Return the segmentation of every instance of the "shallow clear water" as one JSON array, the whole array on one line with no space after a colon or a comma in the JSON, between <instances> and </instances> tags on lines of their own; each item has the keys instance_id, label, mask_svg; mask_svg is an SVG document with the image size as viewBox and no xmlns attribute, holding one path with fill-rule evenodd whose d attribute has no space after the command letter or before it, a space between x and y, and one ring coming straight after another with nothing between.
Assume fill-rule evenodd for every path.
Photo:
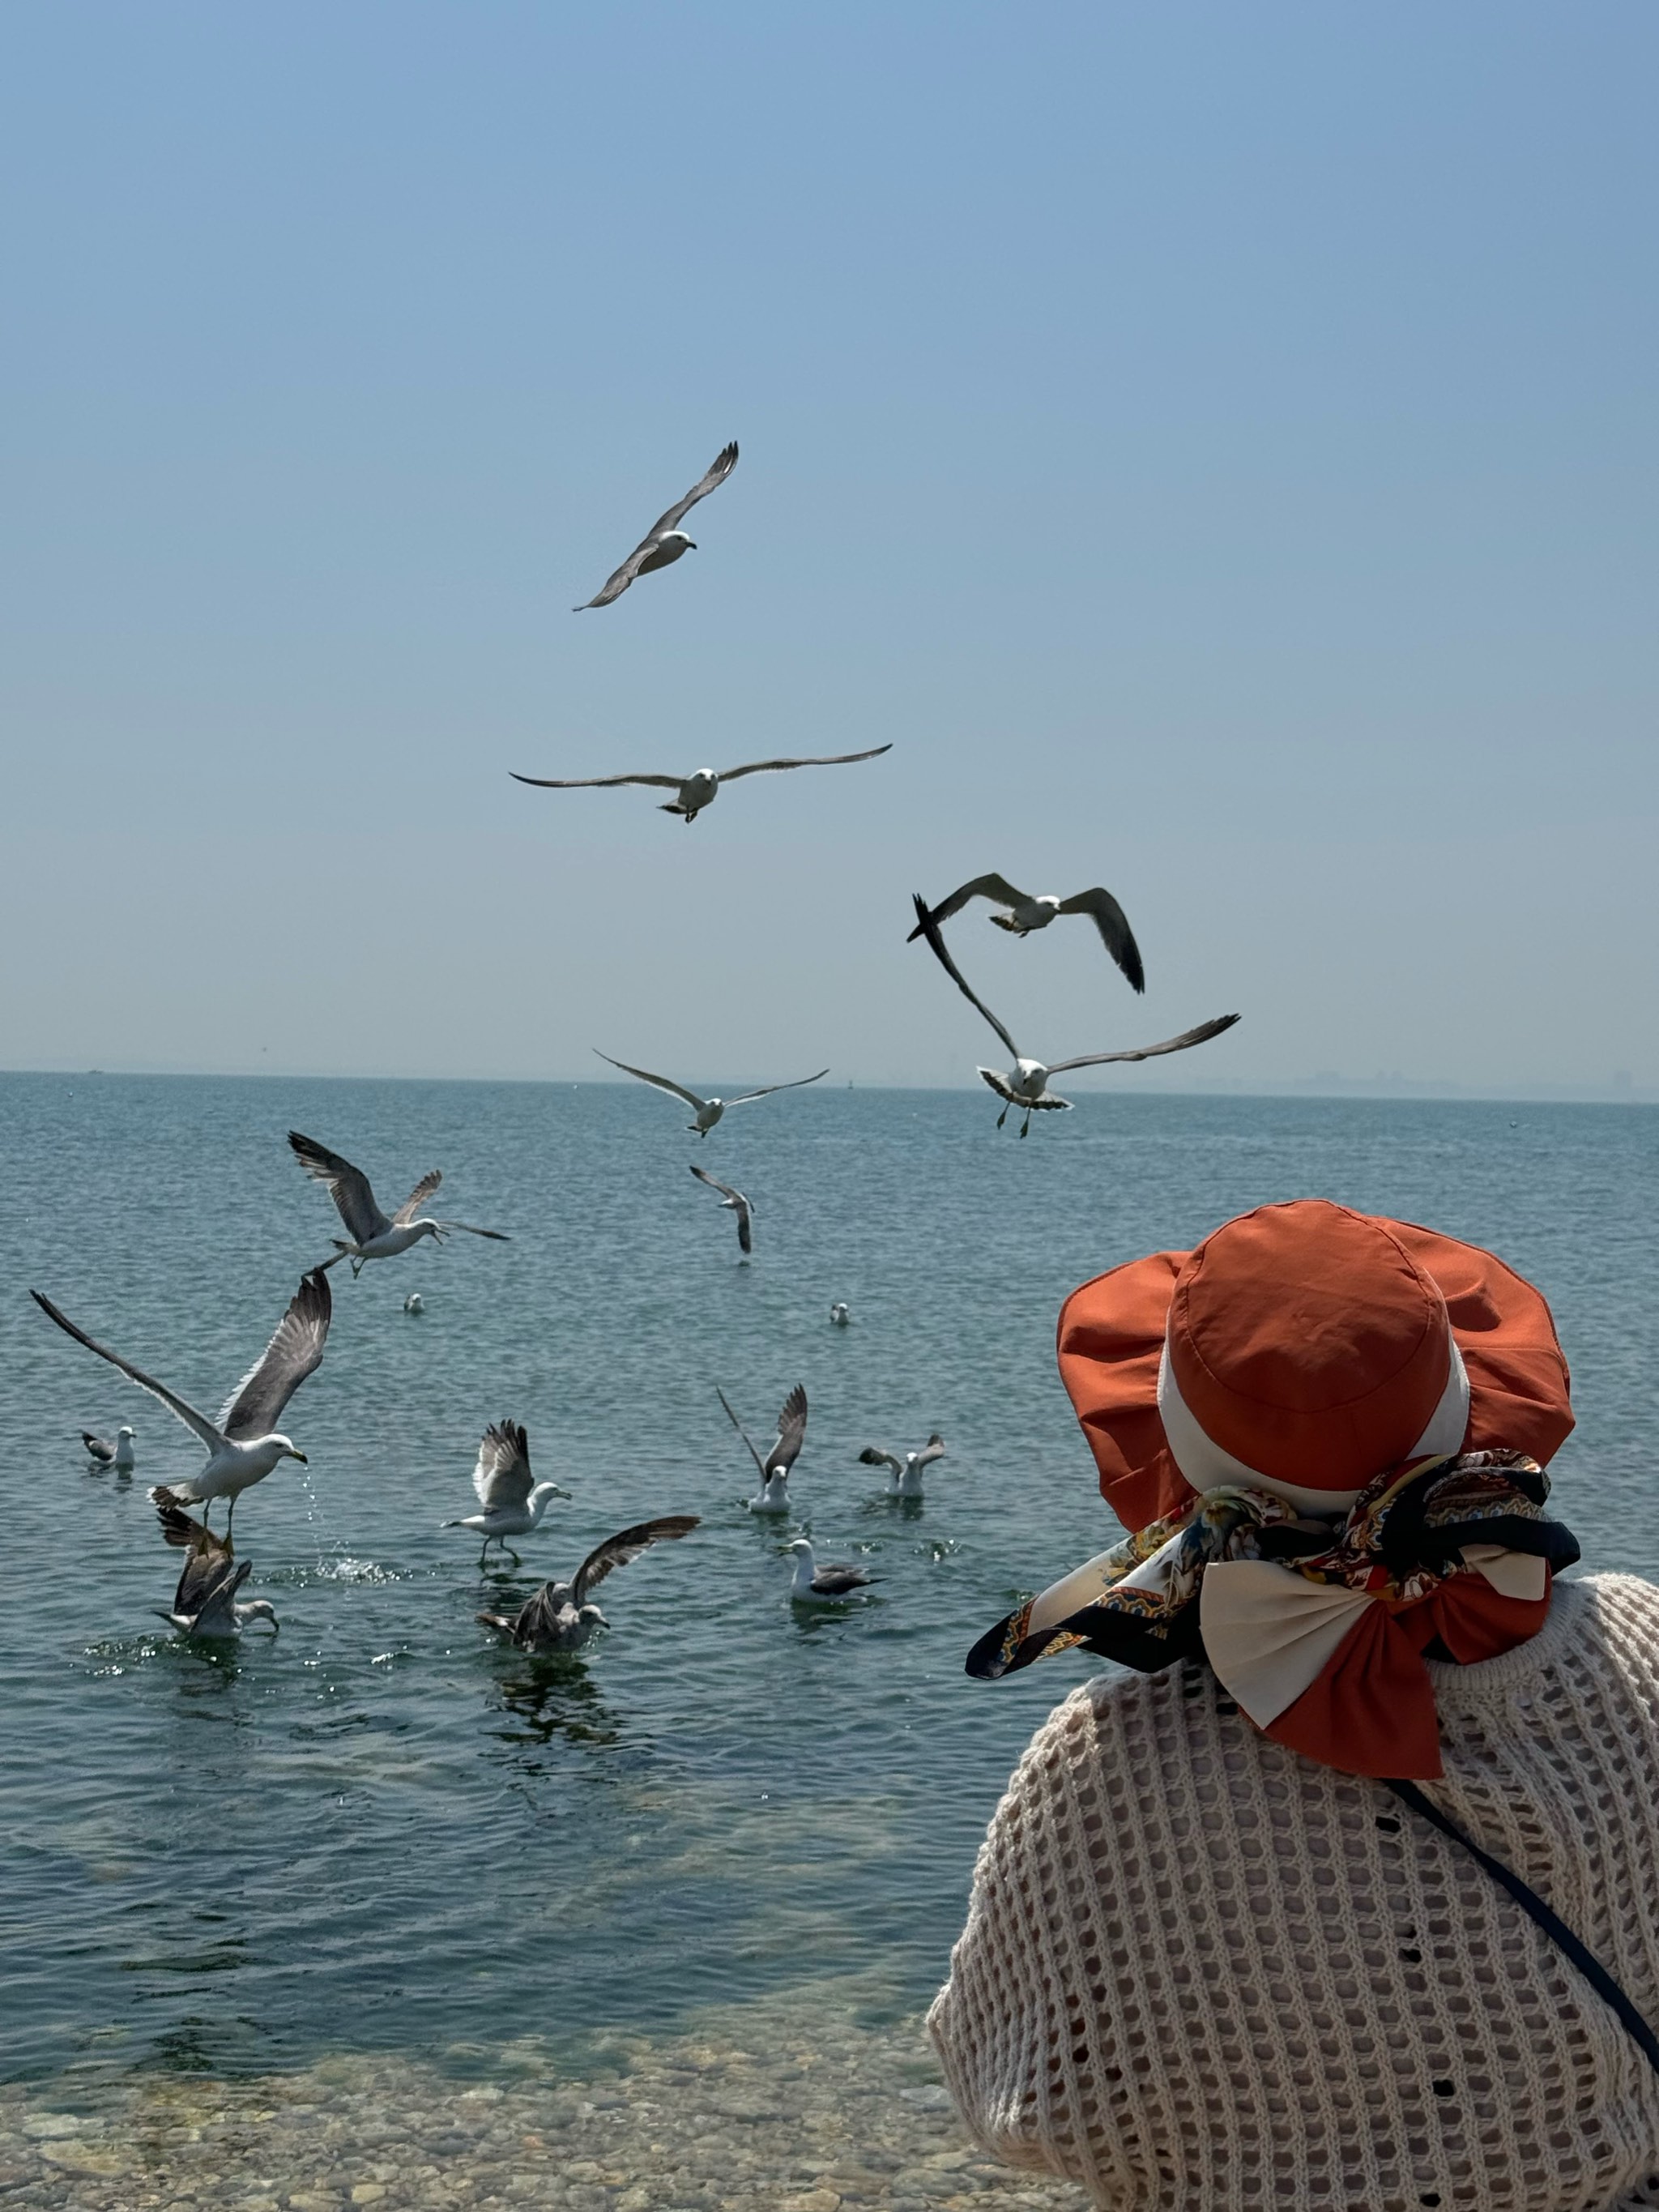
<instances>
[{"instance_id":1,"label":"shallow clear water","mask_svg":"<svg viewBox=\"0 0 1659 2212\"><path fill-rule=\"evenodd\" d=\"M983 1825L1026 1735L1092 1661L1073 1655L996 1687L965 1680L962 1655L1016 1597L1100 1547L1111 1529L1052 1362L1054 1317L1066 1290L1117 1260L1195 1237L1254 1201L1318 1193L1491 1243L1549 1291L1574 1371L1581 1428L1559 1460L1556 1504L1594 1563L1659 1570L1659 1392L1654 1379L1659 1112L1635 1108L1108 1097L1014 1141L982 1095L821 1091L746 1109L697 1146L669 1100L628 1088L9 1077L1 1080L12 1260L0 1316L0 1422L9 1507L0 1578L0 1804L9 1839L0 2072L40 2081L150 2069L275 2072L352 2050L466 2063L528 2033L580 2060L592 2029L675 2034L704 2011L850 1988L871 2022L913 2015L941 1978ZM505 1247L462 1238L336 1281L329 1356L288 1416L311 1468L286 1467L241 1504L237 1541L283 1624L222 1656L179 1643L159 1621L178 1564L160 1542L144 1486L188 1473L200 1455L188 1434L35 1312L28 1284L213 1412L337 1224L282 1141L294 1125L364 1162L392 1203L434 1163L456 1214L514 1231ZM881 1579L872 1603L830 1618L791 1608L781 1527L744 1512L753 1475L713 1395L718 1380L758 1435L797 1378L812 1406L795 1492L800 1521L830 1557L861 1557ZM533 1662L502 1650L473 1622L633 1519L689 1510L704 1526L617 1575L602 1595L614 1628L577 1661ZM468 1474L482 1426L502 1414L527 1422L535 1465L574 1492L520 1548L524 1571L477 1572L476 1545L437 1523L472 1506ZM950 1447L921 1506L890 1506L859 1447L917 1443L935 1425ZM758 1208L755 1262L738 1267L731 1219L685 1171L692 1156L747 1189ZM87 1473L76 1430L138 1427L137 1480Z\"/></svg>"}]
</instances>

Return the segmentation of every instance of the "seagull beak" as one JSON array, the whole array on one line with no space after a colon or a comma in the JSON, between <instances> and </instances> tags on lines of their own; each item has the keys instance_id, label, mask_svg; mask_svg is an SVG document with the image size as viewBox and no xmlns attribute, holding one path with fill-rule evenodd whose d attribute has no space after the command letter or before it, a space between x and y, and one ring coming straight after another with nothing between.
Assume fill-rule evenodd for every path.
<instances>
[{"instance_id":1,"label":"seagull beak","mask_svg":"<svg viewBox=\"0 0 1659 2212\"><path fill-rule=\"evenodd\" d=\"M696 542L687 540L687 550L697 550Z\"/></svg>"},{"instance_id":2,"label":"seagull beak","mask_svg":"<svg viewBox=\"0 0 1659 2212\"><path fill-rule=\"evenodd\" d=\"M308 1459L306 1454L296 1449L291 1453L291 1456L301 1463L308 1466Z\"/></svg>"}]
</instances>

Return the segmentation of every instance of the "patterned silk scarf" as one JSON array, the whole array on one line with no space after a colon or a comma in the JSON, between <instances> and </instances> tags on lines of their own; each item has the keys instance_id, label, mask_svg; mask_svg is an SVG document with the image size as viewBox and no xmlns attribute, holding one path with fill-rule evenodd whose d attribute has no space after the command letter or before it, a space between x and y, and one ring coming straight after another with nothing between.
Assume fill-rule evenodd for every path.
<instances>
[{"instance_id":1,"label":"patterned silk scarf","mask_svg":"<svg viewBox=\"0 0 1659 2212\"><path fill-rule=\"evenodd\" d=\"M1049 1654L1079 1645L1142 1672L1158 1671L1184 1658L1204 1656L1249 1717L1275 1739L1340 1770L1382 1777L1434 1778L1442 1771L1427 1656L1471 1662L1496 1656L1537 1632L1547 1610L1550 1572L1580 1557L1571 1532L1543 1514L1549 1481L1537 1462L1518 1451L1459 1453L1384 1472L1366 1486L1340 1523L1310 1519L1272 1493L1239 1486L1218 1488L1123 1540L999 1623L972 1648L967 1672L994 1680Z\"/></svg>"}]
</instances>

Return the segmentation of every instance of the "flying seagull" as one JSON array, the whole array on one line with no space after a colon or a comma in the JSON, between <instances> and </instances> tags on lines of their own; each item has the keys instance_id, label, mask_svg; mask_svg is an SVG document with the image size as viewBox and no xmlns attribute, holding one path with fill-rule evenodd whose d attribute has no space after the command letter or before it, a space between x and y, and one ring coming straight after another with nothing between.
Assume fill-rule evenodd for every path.
<instances>
[{"instance_id":1,"label":"flying seagull","mask_svg":"<svg viewBox=\"0 0 1659 2212\"><path fill-rule=\"evenodd\" d=\"M327 1273L320 1267L311 1270L302 1280L263 1354L213 1422L158 1381L85 1333L38 1291L30 1291L37 1304L63 1330L161 1401L197 1436L210 1454L205 1465L195 1477L149 1493L158 1504L210 1505L218 1497L228 1498L228 1534L239 1493L268 1476L284 1457L307 1463L306 1457L275 1425L296 1389L321 1363L332 1313Z\"/></svg>"},{"instance_id":2,"label":"flying seagull","mask_svg":"<svg viewBox=\"0 0 1659 2212\"><path fill-rule=\"evenodd\" d=\"M113 1441L90 1431L81 1431L81 1437L91 1461L96 1465L113 1468L118 1471L131 1471L135 1464L134 1431L131 1425L120 1426Z\"/></svg>"},{"instance_id":3,"label":"flying seagull","mask_svg":"<svg viewBox=\"0 0 1659 2212\"><path fill-rule=\"evenodd\" d=\"M974 993L953 962L924 899L915 894L914 901L920 930L944 969L1013 1055L1014 1066L1006 1074L980 1066L979 1075L1006 1103L996 1125L1000 1129L1012 1106L1023 1109L1024 1117L1018 1134L1026 1136L1033 1111L1070 1110L1071 1103L1048 1090L1048 1076L1082 1067L1114 1062L1139 1061L1195 1047L1225 1031L1241 1018L1236 1013L1212 1019L1175 1037L1146 1048L1079 1056L1048 1065L1022 1056L1008 1030Z\"/></svg>"},{"instance_id":4,"label":"flying seagull","mask_svg":"<svg viewBox=\"0 0 1659 2212\"><path fill-rule=\"evenodd\" d=\"M843 1564L817 1566L812 1544L806 1539L799 1536L784 1548L795 1558L794 1570L789 1595L793 1602L833 1603L851 1599L873 1581L863 1569Z\"/></svg>"},{"instance_id":5,"label":"flying seagull","mask_svg":"<svg viewBox=\"0 0 1659 2212\"><path fill-rule=\"evenodd\" d=\"M787 1479L801 1450L808 1417L807 1398L803 1385L798 1383L786 1400L779 1415L777 1437L763 1459L719 1387L716 1395L754 1461L761 1477L762 1490L746 1504L751 1512L775 1514L789 1510Z\"/></svg>"},{"instance_id":6,"label":"flying seagull","mask_svg":"<svg viewBox=\"0 0 1659 2212\"><path fill-rule=\"evenodd\" d=\"M736 1213L739 1250L746 1258L752 1251L751 1225L753 1209L747 1197L738 1190L719 1181L696 1163L691 1163L689 1170L701 1182L721 1194L721 1206Z\"/></svg>"},{"instance_id":7,"label":"flying seagull","mask_svg":"<svg viewBox=\"0 0 1659 2212\"><path fill-rule=\"evenodd\" d=\"M830 1072L828 1067L808 1078L767 1086L733 1098L702 1097L667 1078L617 1060L594 1048L597 1055L621 1071L679 1098L693 1108L696 1119L686 1127L699 1136L706 1136L730 1108L781 1091L816 1083Z\"/></svg>"},{"instance_id":8,"label":"flying seagull","mask_svg":"<svg viewBox=\"0 0 1659 2212\"><path fill-rule=\"evenodd\" d=\"M988 916L993 924L1021 938L1048 927L1057 916L1087 915L1092 919L1110 956L1137 994L1144 991L1145 980L1141 956L1125 914L1116 899L1104 887L1095 887L1064 899L1054 894L1030 895L1015 889L1003 876L992 872L964 884L930 912L933 923L941 925L976 896L986 898L1005 910ZM924 933L919 922L910 941Z\"/></svg>"},{"instance_id":9,"label":"flying seagull","mask_svg":"<svg viewBox=\"0 0 1659 2212\"><path fill-rule=\"evenodd\" d=\"M936 1431L931 1434L925 1446L905 1453L902 1458L885 1448L866 1446L858 1455L860 1464L884 1465L890 1470L887 1496L917 1499L923 1495L922 1470L945 1455L945 1448L942 1437Z\"/></svg>"},{"instance_id":10,"label":"flying seagull","mask_svg":"<svg viewBox=\"0 0 1659 2212\"><path fill-rule=\"evenodd\" d=\"M181 1632L203 1637L221 1638L236 1636L253 1620L267 1620L275 1631L281 1627L273 1607L265 1598L239 1601L235 1595L252 1571L250 1561L235 1562L229 1540L217 1537L168 1498L156 1492L158 1511L165 1542L188 1553L170 1610L159 1615Z\"/></svg>"},{"instance_id":11,"label":"flying seagull","mask_svg":"<svg viewBox=\"0 0 1659 2212\"><path fill-rule=\"evenodd\" d=\"M495 1542L519 1565L520 1557L505 1539L535 1531L553 1497L568 1498L569 1493L553 1481L532 1482L525 1426L509 1420L490 1425L480 1443L472 1482L482 1510L474 1515L442 1522L444 1528L463 1527L483 1536L479 1565L483 1568L489 1544Z\"/></svg>"},{"instance_id":12,"label":"flying seagull","mask_svg":"<svg viewBox=\"0 0 1659 2212\"><path fill-rule=\"evenodd\" d=\"M514 1616L480 1612L477 1621L507 1636L519 1647L535 1652L571 1651L586 1644L598 1628L610 1626L598 1605L588 1601L589 1593L614 1570L631 1562L655 1543L682 1539L700 1525L699 1516L668 1516L637 1524L613 1534L588 1554L568 1583L549 1581Z\"/></svg>"},{"instance_id":13,"label":"flying seagull","mask_svg":"<svg viewBox=\"0 0 1659 2212\"><path fill-rule=\"evenodd\" d=\"M875 757L891 749L890 743L844 756L775 758L750 763L719 772L702 767L686 775L639 773L586 779L550 779L532 777L510 771L515 779L528 785L550 788L605 787L638 785L672 789L677 795L659 810L682 816L687 825L712 804L723 783L757 773L788 770L811 766L847 764Z\"/></svg>"},{"instance_id":14,"label":"flying seagull","mask_svg":"<svg viewBox=\"0 0 1659 2212\"><path fill-rule=\"evenodd\" d=\"M404 1202L389 1219L380 1208L366 1175L345 1158L295 1131L289 1132L289 1143L308 1176L326 1184L348 1233L348 1239L334 1238L335 1256L322 1265L329 1267L350 1256L354 1279L368 1261L397 1256L428 1236L440 1243L449 1231L459 1230L493 1241L510 1241L506 1234L455 1220L439 1220L422 1215L420 1210L441 1184L441 1171L434 1169L422 1178Z\"/></svg>"},{"instance_id":15,"label":"flying seagull","mask_svg":"<svg viewBox=\"0 0 1659 2212\"><path fill-rule=\"evenodd\" d=\"M725 446L707 472L686 495L665 512L626 560L613 572L595 598L573 610L577 612L611 605L641 575L672 564L688 550L696 550L695 543L678 526L694 505L721 485L736 465L739 450L736 441Z\"/></svg>"}]
</instances>

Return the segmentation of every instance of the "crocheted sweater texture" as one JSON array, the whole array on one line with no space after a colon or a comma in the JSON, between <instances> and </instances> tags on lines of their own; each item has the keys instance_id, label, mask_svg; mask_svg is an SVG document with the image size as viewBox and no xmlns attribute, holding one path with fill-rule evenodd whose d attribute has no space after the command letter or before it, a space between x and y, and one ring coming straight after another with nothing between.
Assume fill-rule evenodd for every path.
<instances>
[{"instance_id":1,"label":"crocheted sweater texture","mask_svg":"<svg viewBox=\"0 0 1659 2212\"><path fill-rule=\"evenodd\" d=\"M970 1915L928 2023L958 2106L979 2142L1010 2164L1067 2176L1118 2212L1623 2212L1659 2205L1659 2076L1618 2019L1532 1920L1462 1850L1375 1784L1312 1764L1256 1732L1203 1667L1187 1663L1154 1675L1103 1674L1070 1695L1034 1737L994 1819L977 1866ZM1543 1630L1510 1653L1469 1668L1433 1664L1446 1776L1425 1790L1462 1830L1515 1869L1575 1930L1659 2029L1659 1590L1631 1577L1601 1574L1559 1584Z\"/></svg>"}]
</instances>

